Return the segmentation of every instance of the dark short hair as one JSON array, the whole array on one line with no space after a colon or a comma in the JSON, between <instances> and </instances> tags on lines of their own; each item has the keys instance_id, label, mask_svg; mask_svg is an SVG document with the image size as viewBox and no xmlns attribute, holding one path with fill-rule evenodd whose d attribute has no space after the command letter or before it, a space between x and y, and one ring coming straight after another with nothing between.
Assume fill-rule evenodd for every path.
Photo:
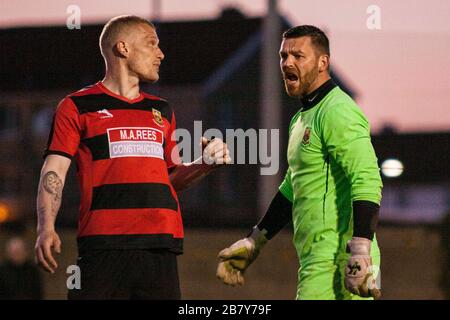
<instances>
[{"instance_id":1,"label":"dark short hair","mask_svg":"<svg viewBox=\"0 0 450 320\"><path fill-rule=\"evenodd\" d=\"M127 27L134 26L142 24L146 24L155 29L154 24L148 20L134 15L121 15L123 16L118 16L111 19L107 22L103 28L102 32L99 39L99 43L101 51L105 50L112 37L114 37L122 28Z\"/></svg>"},{"instance_id":2,"label":"dark short hair","mask_svg":"<svg viewBox=\"0 0 450 320\"><path fill-rule=\"evenodd\" d=\"M324 53L330 56L329 40L325 33L320 29L314 26L310 25L303 25L299 26L293 27L283 33L283 39L297 38L306 36L310 37L312 44L322 53Z\"/></svg>"}]
</instances>

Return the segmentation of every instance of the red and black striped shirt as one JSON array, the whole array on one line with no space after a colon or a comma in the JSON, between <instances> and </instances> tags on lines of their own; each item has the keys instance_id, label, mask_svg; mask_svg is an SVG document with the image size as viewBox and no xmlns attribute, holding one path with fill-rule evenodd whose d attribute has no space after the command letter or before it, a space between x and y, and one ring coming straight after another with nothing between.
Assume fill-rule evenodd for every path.
<instances>
[{"instance_id":1,"label":"red and black striped shirt","mask_svg":"<svg viewBox=\"0 0 450 320\"><path fill-rule=\"evenodd\" d=\"M61 101L56 111L45 154L56 154L76 159L81 193L81 199L78 223L78 241L79 251L102 249L132 249L167 248L177 252L182 252L183 227L177 195L169 180L168 170L180 162L176 141L171 137L176 127L174 112L165 100L142 92L138 98L131 100L113 93L106 88L100 82L70 95Z\"/></svg>"}]
</instances>

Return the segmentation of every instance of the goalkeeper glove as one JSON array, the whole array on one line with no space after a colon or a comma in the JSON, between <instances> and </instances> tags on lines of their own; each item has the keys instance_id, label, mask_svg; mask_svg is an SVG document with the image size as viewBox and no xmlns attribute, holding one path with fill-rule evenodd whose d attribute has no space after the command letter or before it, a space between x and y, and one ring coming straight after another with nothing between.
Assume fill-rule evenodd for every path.
<instances>
[{"instance_id":1,"label":"goalkeeper glove","mask_svg":"<svg viewBox=\"0 0 450 320\"><path fill-rule=\"evenodd\" d=\"M370 255L371 243L369 239L357 237L353 237L347 244L347 252L351 253L350 257L345 270L345 286L347 290L356 295L363 297L373 297L378 300L381 296L381 290L377 286L374 276L374 272L372 264L372 260Z\"/></svg>"},{"instance_id":2,"label":"goalkeeper glove","mask_svg":"<svg viewBox=\"0 0 450 320\"><path fill-rule=\"evenodd\" d=\"M234 286L244 284L244 279L243 274L248 267L257 257L262 247L266 244L268 240L265 235L267 232L265 229L261 230L256 226L255 226L249 236L236 242L229 247L222 250L218 256L220 260L218 266L216 276L226 284Z\"/></svg>"}]
</instances>

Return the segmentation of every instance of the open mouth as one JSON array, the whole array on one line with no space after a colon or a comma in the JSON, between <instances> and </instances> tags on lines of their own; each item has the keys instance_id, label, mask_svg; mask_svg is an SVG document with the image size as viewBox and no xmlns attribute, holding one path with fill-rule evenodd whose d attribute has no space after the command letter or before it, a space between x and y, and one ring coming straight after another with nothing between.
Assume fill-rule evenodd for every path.
<instances>
[{"instance_id":1,"label":"open mouth","mask_svg":"<svg viewBox=\"0 0 450 320\"><path fill-rule=\"evenodd\" d=\"M295 73L291 72L285 72L284 75L284 80L287 82L292 83L297 82L299 78L298 77Z\"/></svg>"}]
</instances>

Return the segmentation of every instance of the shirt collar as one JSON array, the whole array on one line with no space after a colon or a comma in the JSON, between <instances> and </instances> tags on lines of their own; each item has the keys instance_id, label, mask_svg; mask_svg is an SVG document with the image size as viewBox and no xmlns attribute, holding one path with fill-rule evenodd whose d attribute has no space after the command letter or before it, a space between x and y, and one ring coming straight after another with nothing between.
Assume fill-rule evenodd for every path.
<instances>
[{"instance_id":1,"label":"shirt collar","mask_svg":"<svg viewBox=\"0 0 450 320\"><path fill-rule=\"evenodd\" d=\"M301 101L301 110L304 111L308 110L312 108L316 105L333 89L337 86L335 82L331 78L323 84L318 88L312 92L300 99Z\"/></svg>"}]
</instances>

